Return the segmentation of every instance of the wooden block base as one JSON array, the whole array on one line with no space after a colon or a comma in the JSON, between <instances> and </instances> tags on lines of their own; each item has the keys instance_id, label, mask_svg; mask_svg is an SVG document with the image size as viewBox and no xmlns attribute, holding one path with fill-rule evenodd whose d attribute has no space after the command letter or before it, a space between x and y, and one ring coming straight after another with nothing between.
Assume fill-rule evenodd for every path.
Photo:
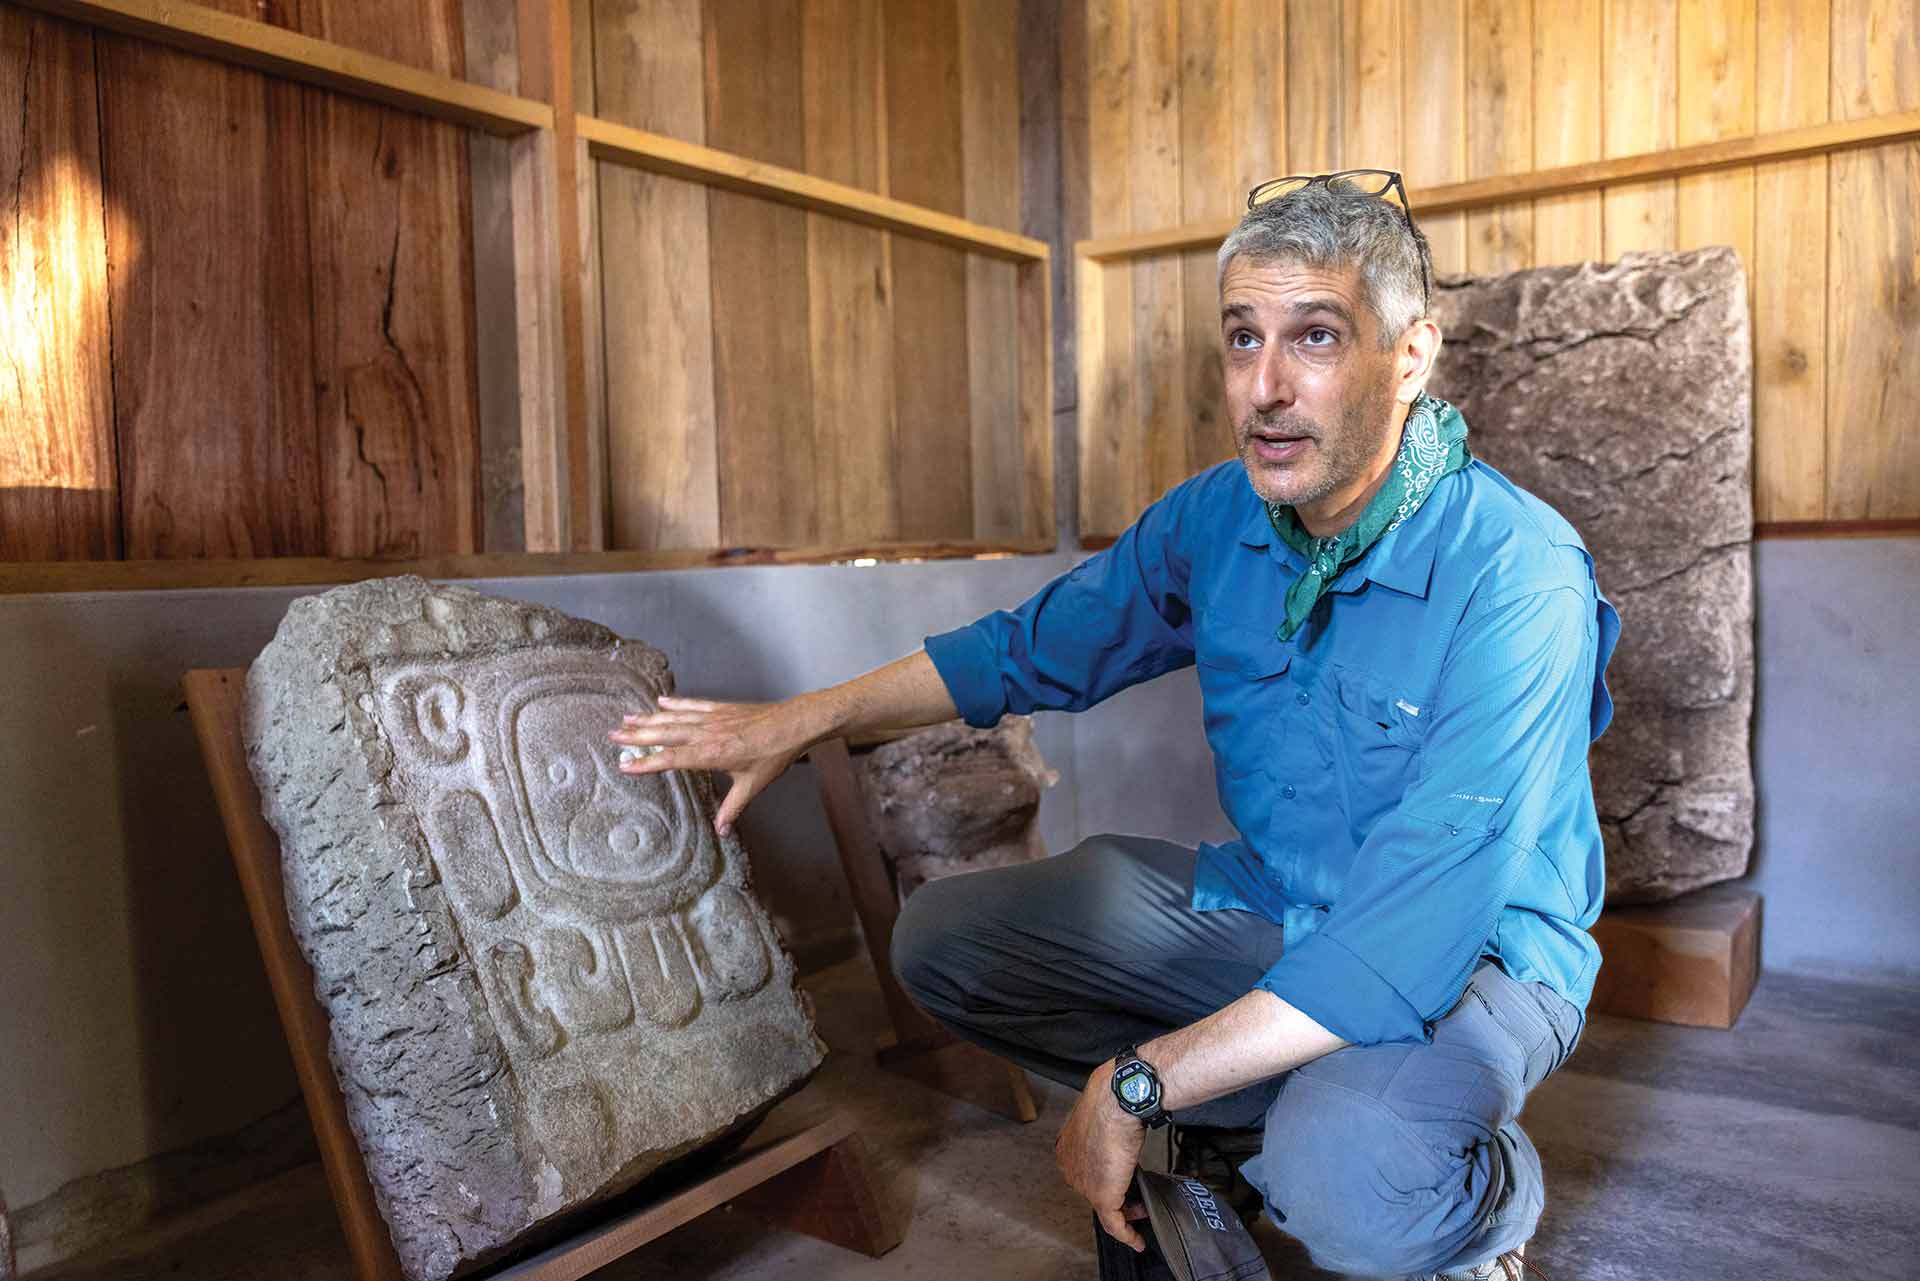
<instances>
[{"instance_id":1,"label":"wooden block base","mask_svg":"<svg viewBox=\"0 0 1920 1281\"><path fill-rule=\"evenodd\" d=\"M1761 895L1737 885L1722 884L1693 892L1662 904L1614 908L1604 912L1591 931L1601 947L1603 959L1589 1010L1683 1025L1731 1028L1743 1009L1758 978Z\"/></svg>"}]
</instances>

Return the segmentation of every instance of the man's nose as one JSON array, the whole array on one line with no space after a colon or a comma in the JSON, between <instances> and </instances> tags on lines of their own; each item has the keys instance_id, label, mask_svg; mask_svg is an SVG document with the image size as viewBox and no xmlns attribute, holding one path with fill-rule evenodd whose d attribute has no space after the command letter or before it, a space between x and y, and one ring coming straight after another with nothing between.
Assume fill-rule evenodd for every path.
<instances>
[{"instance_id":1,"label":"man's nose","mask_svg":"<svg viewBox=\"0 0 1920 1281\"><path fill-rule=\"evenodd\" d=\"M1294 398L1290 368L1281 349L1274 345L1269 345L1261 351L1253 373L1252 394L1252 407L1261 411L1283 408L1291 404Z\"/></svg>"}]
</instances>

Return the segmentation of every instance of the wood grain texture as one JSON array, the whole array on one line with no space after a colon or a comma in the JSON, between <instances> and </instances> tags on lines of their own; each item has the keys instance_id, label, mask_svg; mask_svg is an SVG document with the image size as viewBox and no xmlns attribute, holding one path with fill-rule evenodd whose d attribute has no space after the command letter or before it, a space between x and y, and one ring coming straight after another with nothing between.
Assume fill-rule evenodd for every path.
<instances>
[{"instance_id":1,"label":"wood grain texture","mask_svg":"<svg viewBox=\"0 0 1920 1281\"><path fill-rule=\"evenodd\" d=\"M1658 151L1676 145L1677 66L1676 57L1678 0L1604 0L1603 77L1605 87L1604 148L1607 157ZM1604 195L1604 256L1611 260L1630 250L1664 250L1676 247L1677 221L1674 179L1663 179L1608 188Z\"/></svg>"},{"instance_id":2,"label":"wood grain texture","mask_svg":"<svg viewBox=\"0 0 1920 1281\"><path fill-rule=\"evenodd\" d=\"M1534 168L1541 169L1602 159L1603 153L1602 6L1595 4L1534 6L1533 111ZM1549 265L1599 260L1604 252L1602 197L1597 191L1542 197L1534 200L1534 264Z\"/></svg>"},{"instance_id":3,"label":"wood grain texture","mask_svg":"<svg viewBox=\"0 0 1920 1281\"><path fill-rule=\"evenodd\" d=\"M808 304L806 214L732 192L709 194L709 210L720 531L724 546L789 546L819 537L819 504L815 478ZM803 26L797 0L750 4L709 0L705 13L707 134L711 145L798 170L804 163L800 52Z\"/></svg>"},{"instance_id":4,"label":"wood grain texture","mask_svg":"<svg viewBox=\"0 0 1920 1281\"><path fill-rule=\"evenodd\" d=\"M1905 143L1831 156L1828 297L1826 516L1830 519L1892 519L1920 516L1920 219L1920 143ZM1833 0L1830 111L1837 120L1920 107L1920 28L1909 0Z\"/></svg>"},{"instance_id":5,"label":"wood grain texture","mask_svg":"<svg viewBox=\"0 0 1920 1281\"><path fill-rule=\"evenodd\" d=\"M466 153L460 130L451 125L309 89L304 114L310 188L316 381L327 551L332 555L414 554L475 550L480 543L478 422ZM460 75L460 22L451 0L398 11L336 2L299 11L304 33Z\"/></svg>"},{"instance_id":6,"label":"wood grain texture","mask_svg":"<svg viewBox=\"0 0 1920 1281\"><path fill-rule=\"evenodd\" d=\"M973 521L971 374L967 352L967 257L952 249L897 237L892 241L896 453L901 535L912 539L966 537ZM948 213L960 214L965 202L958 0L885 0L884 9L888 195Z\"/></svg>"},{"instance_id":7,"label":"wood grain texture","mask_svg":"<svg viewBox=\"0 0 1920 1281\"><path fill-rule=\"evenodd\" d=\"M1126 446L1142 453L1144 488L1135 491L1128 519L1187 475L1189 427L1184 344L1182 274L1179 260L1163 258L1132 263L1133 343L1131 365L1135 411L1134 438ZM1133 228L1143 230L1181 220L1181 41L1179 0L1133 0L1130 186L1130 215Z\"/></svg>"},{"instance_id":8,"label":"wood grain texture","mask_svg":"<svg viewBox=\"0 0 1920 1281\"><path fill-rule=\"evenodd\" d=\"M518 551L526 548L524 479L521 463L521 413L514 281L512 141L475 131L466 135L472 216L476 386L479 439L482 551ZM462 0L463 60L472 82L509 94L518 90L518 44L513 0Z\"/></svg>"},{"instance_id":9,"label":"wood grain texture","mask_svg":"<svg viewBox=\"0 0 1920 1281\"><path fill-rule=\"evenodd\" d=\"M12 90L0 118L0 174L9 176L0 210L0 416L0 560L108 559L120 555L120 525L108 303L108 240L104 223L94 33L8 7L0 9L0 82Z\"/></svg>"},{"instance_id":10,"label":"wood grain texture","mask_svg":"<svg viewBox=\"0 0 1920 1281\"><path fill-rule=\"evenodd\" d=\"M128 558L309 555L330 551L315 387L314 306L305 120L312 91L123 36L98 35L109 262L115 330L115 418L120 439L122 514ZM418 550L472 550L452 543Z\"/></svg>"},{"instance_id":11,"label":"wood grain texture","mask_svg":"<svg viewBox=\"0 0 1920 1281\"><path fill-rule=\"evenodd\" d=\"M1761 523L1825 518L1827 246L1828 158L1819 156L1757 166L1754 178L1754 254L1750 271L1755 386L1753 475L1755 520ZM1756 45L1768 54L1756 59L1755 99L1758 128L1764 132L1825 122L1829 95L1829 0L1759 0Z\"/></svg>"},{"instance_id":12,"label":"wood grain texture","mask_svg":"<svg viewBox=\"0 0 1920 1281\"><path fill-rule=\"evenodd\" d=\"M1236 120L1234 78L1241 70L1232 57L1239 35L1234 7L1215 0L1185 0L1180 13L1180 221L1191 222L1235 214L1241 206L1245 188L1240 185L1236 129L1253 129L1257 123ZM1233 453L1224 400L1216 255L1204 249L1183 254L1178 260L1181 279L1181 383L1185 396L1180 427L1183 475L1191 474Z\"/></svg>"},{"instance_id":13,"label":"wood grain texture","mask_svg":"<svg viewBox=\"0 0 1920 1281\"><path fill-rule=\"evenodd\" d=\"M1016 265L971 254L965 263L973 535L984 538L1018 537L1026 524L1027 492L1021 397L1021 333ZM1012 0L963 0L959 3L963 213L972 221L1019 231L1022 218L1021 79L1016 6Z\"/></svg>"},{"instance_id":14,"label":"wood grain texture","mask_svg":"<svg viewBox=\"0 0 1920 1281\"><path fill-rule=\"evenodd\" d=\"M1314 173L1340 168L1345 155L1340 131L1345 117L1344 96L1347 90L1346 29L1343 12L1345 0L1285 0L1286 132L1287 172Z\"/></svg>"},{"instance_id":15,"label":"wood grain texture","mask_svg":"<svg viewBox=\"0 0 1920 1281\"><path fill-rule=\"evenodd\" d=\"M1230 63L1232 120L1235 151L1235 174L1231 201L1222 216L1238 217L1245 194L1262 181L1294 172L1288 152L1287 73L1288 6L1265 0L1228 0L1230 43L1225 53Z\"/></svg>"},{"instance_id":16,"label":"wood grain texture","mask_svg":"<svg viewBox=\"0 0 1920 1281\"><path fill-rule=\"evenodd\" d=\"M1421 52L1406 68L1402 137L1407 156L1404 178L1409 188L1463 180L1466 176L1466 73L1464 0L1435 0L1407 6L1405 35L1407 47ZM1430 245L1435 274L1466 271L1466 220L1463 214L1425 212L1416 198L1413 212Z\"/></svg>"},{"instance_id":17,"label":"wood grain texture","mask_svg":"<svg viewBox=\"0 0 1920 1281\"><path fill-rule=\"evenodd\" d=\"M1077 272L1079 399L1080 524L1083 532L1118 534L1144 504L1147 486L1141 450L1129 447L1137 422L1132 374L1133 330L1132 274L1129 268L1103 269L1096 266ZM1131 231L1132 74L1132 17L1128 0L1088 0L1086 25L1087 153L1089 234L1098 237Z\"/></svg>"},{"instance_id":18,"label":"wood grain texture","mask_svg":"<svg viewBox=\"0 0 1920 1281\"><path fill-rule=\"evenodd\" d=\"M1748 136L1756 132L1756 0L1693 0L1680 8L1677 47L1678 85L1677 141L1682 146L1733 136ZM1754 227L1753 169L1742 167L1679 179L1676 184L1676 247L1687 249L1722 244L1733 246L1751 280Z\"/></svg>"},{"instance_id":19,"label":"wood grain texture","mask_svg":"<svg viewBox=\"0 0 1920 1281\"><path fill-rule=\"evenodd\" d=\"M1399 169L1405 154L1402 114L1406 65L1404 51L1403 39L1402 0L1344 0L1341 8L1343 43L1347 56L1341 99L1341 151L1338 167ZM1433 104L1419 103L1418 110L1427 110Z\"/></svg>"},{"instance_id":20,"label":"wood grain texture","mask_svg":"<svg viewBox=\"0 0 1920 1281\"><path fill-rule=\"evenodd\" d=\"M1465 46L1467 143L1466 178L1526 172L1533 167L1533 6L1530 0L1467 0ZM1480 274L1517 270L1534 265L1532 204L1522 201L1499 208L1466 213L1466 264L1468 272Z\"/></svg>"},{"instance_id":21,"label":"wood grain texture","mask_svg":"<svg viewBox=\"0 0 1920 1281\"><path fill-rule=\"evenodd\" d=\"M620 548L712 547L721 542L708 192L697 185L616 165L597 166L599 249L612 546ZM595 93L600 117L697 142L706 141L705 51L701 0L598 0L593 11Z\"/></svg>"},{"instance_id":22,"label":"wood grain texture","mask_svg":"<svg viewBox=\"0 0 1920 1281\"><path fill-rule=\"evenodd\" d=\"M894 349L889 247L885 233L826 215L807 215L812 390L816 445L816 482L823 538L880 539L895 537L901 525L894 409ZM806 6L802 46L806 169L810 174L879 193L885 187L881 8L879 0L830 0Z\"/></svg>"}]
</instances>

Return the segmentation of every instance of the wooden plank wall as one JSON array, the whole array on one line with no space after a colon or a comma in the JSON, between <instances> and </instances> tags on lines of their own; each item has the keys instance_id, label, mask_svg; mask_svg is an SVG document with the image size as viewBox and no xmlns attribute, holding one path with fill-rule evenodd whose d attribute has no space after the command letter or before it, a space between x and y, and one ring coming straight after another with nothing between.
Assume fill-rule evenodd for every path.
<instances>
[{"instance_id":1,"label":"wooden plank wall","mask_svg":"<svg viewBox=\"0 0 1920 1281\"><path fill-rule=\"evenodd\" d=\"M1027 503L1018 397L1021 353L1013 266L795 209L598 163L598 222L613 547L624 549L816 545L1051 537ZM1019 5L1012 0L591 0L592 86L581 85L581 108L615 122L709 145L1014 231L1021 222Z\"/></svg>"},{"instance_id":2,"label":"wooden plank wall","mask_svg":"<svg viewBox=\"0 0 1920 1281\"><path fill-rule=\"evenodd\" d=\"M476 397L465 133L461 129L10 7L0 7L0 82L25 85L25 137L9 112L0 159L23 178L18 207L0 232L7 354L0 390L9 425L0 451L0 559L400 555L478 550ZM216 0L216 7L453 75L462 70L458 0L395 7L366 0Z\"/></svg>"},{"instance_id":3,"label":"wooden plank wall","mask_svg":"<svg viewBox=\"0 0 1920 1281\"><path fill-rule=\"evenodd\" d=\"M1080 234L1097 238L1233 217L1252 182L1277 174L1359 166L1399 167L1417 188L1920 107L1920 30L1910 0L1603 0L1575 6L1532 0L1084 0L1086 23L1084 86L1087 148ZM1755 341L1755 518L1762 522L1920 519L1920 143L1902 143L1423 219L1440 271L1487 272L1614 257L1626 251L1732 244L1748 266ZM1104 271L1102 379L1081 419L1082 534L1109 538L1170 484L1231 452L1228 426L1219 419L1210 256L1196 252L1112 265Z\"/></svg>"}]
</instances>

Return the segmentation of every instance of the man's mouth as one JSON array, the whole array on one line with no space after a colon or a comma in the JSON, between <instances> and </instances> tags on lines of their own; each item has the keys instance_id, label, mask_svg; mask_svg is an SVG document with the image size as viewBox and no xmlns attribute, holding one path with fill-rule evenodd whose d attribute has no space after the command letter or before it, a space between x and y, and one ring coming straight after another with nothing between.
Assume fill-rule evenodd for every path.
<instances>
[{"instance_id":1,"label":"man's mouth","mask_svg":"<svg viewBox=\"0 0 1920 1281\"><path fill-rule=\"evenodd\" d=\"M1248 434L1249 449L1260 462L1277 464L1293 461L1303 452L1311 437L1306 435L1273 428L1255 428Z\"/></svg>"}]
</instances>

